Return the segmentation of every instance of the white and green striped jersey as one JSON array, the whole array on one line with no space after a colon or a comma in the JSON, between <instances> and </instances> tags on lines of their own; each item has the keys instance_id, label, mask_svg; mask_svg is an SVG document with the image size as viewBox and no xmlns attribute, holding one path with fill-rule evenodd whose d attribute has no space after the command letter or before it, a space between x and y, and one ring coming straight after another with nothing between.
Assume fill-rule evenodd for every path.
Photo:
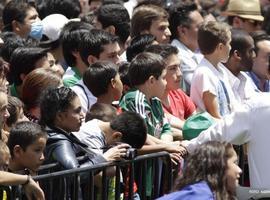
<instances>
[{"instance_id":1,"label":"white and green striped jersey","mask_svg":"<svg viewBox=\"0 0 270 200\"><path fill-rule=\"evenodd\" d=\"M122 109L123 110L128 111L132 111L140 114L144 119L147 125L148 130L148 134L152 135L158 138L163 134L171 134L171 129L169 124L164 115L163 108L162 110L162 105L159 99L155 97L150 99L150 103L146 98L145 95L137 89L136 89L128 91L121 100L119 105Z\"/></svg>"}]
</instances>

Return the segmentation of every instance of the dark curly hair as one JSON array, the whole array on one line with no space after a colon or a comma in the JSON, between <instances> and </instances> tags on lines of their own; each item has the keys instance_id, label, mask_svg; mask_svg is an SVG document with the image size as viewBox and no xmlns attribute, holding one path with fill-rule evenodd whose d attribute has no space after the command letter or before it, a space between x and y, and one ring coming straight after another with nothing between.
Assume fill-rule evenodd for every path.
<instances>
[{"instance_id":1,"label":"dark curly hair","mask_svg":"<svg viewBox=\"0 0 270 200\"><path fill-rule=\"evenodd\" d=\"M199 147L187 158L185 167L182 175L177 179L175 187L175 191L179 191L186 186L192 184L202 181L206 181L214 195L216 200L227 199L233 199L234 195L229 192L227 188L226 181L226 175L225 177L227 166L227 160L232 157L233 153L233 147L230 143L224 142L211 141L203 144Z\"/></svg>"},{"instance_id":2,"label":"dark curly hair","mask_svg":"<svg viewBox=\"0 0 270 200\"><path fill-rule=\"evenodd\" d=\"M41 98L40 105L40 114L41 112L40 124L44 126L54 127L54 123L55 121L56 115L58 112L62 112L67 110L71 104L71 103L77 96L75 92L69 88L65 87L62 87L58 88L50 88L43 93Z\"/></svg>"}]
</instances>

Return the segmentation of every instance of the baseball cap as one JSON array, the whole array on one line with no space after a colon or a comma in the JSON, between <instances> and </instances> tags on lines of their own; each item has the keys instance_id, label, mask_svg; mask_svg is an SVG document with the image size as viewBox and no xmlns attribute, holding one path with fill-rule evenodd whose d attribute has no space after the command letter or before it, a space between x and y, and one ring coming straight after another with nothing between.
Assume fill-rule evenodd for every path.
<instances>
[{"instance_id":1,"label":"baseball cap","mask_svg":"<svg viewBox=\"0 0 270 200\"><path fill-rule=\"evenodd\" d=\"M52 14L50 15L49 15L42 20L43 30L43 35L45 36L47 36L42 38L41 43L51 43L59 39L60 35L60 33L65 24L69 22L69 19L63 15L61 14ZM45 38L47 39L44 39Z\"/></svg>"}]
</instances>

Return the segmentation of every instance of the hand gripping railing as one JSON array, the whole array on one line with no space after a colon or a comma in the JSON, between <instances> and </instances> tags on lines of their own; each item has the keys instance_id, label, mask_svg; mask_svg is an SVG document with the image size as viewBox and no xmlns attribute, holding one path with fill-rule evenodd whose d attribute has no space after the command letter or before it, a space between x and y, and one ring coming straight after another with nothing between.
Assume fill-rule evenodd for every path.
<instances>
[{"instance_id":1,"label":"hand gripping railing","mask_svg":"<svg viewBox=\"0 0 270 200\"><path fill-rule=\"evenodd\" d=\"M172 187L172 168L169 154L165 152L156 153L139 156L132 160L126 160L115 162L110 162L98 164L94 166L80 168L55 172L34 177L34 180L38 181L45 193L47 200L72 200L85 199L89 200L96 199L99 194L102 200L106 200L109 199L109 189L107 169L113 167L115 170L115 186L115 200L121 199L121 193L124 193L124 198L129 200L133 199L134 191L134 182L137 182L137 192L142 200L147 199L154 199L170 191ZM151 189L152 191L150 196L146 194L147 180L147 176L149 176L149 163L151 164L152 182ZM96 175L100 173L102 171L101 180L101 190L95 187ZM58 164L51 164L43 167L43 169L55 168ZM123 187L121 182L125 182L125 186ZM13 197L9 198L13 200Z\"/></svg>"}]
</instances>

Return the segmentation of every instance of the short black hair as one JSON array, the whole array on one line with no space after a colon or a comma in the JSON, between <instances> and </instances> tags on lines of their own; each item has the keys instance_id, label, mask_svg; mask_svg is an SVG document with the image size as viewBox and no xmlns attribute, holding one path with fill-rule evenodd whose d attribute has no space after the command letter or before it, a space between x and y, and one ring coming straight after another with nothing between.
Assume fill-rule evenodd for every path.
<instances>
[{"instance_id":1,"label":"short black hair","mask_svg":"<svg viewBox=\"0 0 270 200\"><path fill-rule=\"evenodd\" d=\"M105 45L113 43L118 42L118 37L111 34L103 30L93 29L89 32L86 32L82 33L79 48L78 50L81 57L84 63L88 66L91 63L88 63L88 59L89 55L93 55L94 57L99 58L100 54L104 51L104 47Z\"/></svg>"},{"instance_id":2,"label":"short black hair","mask_svg":"<svg viewBox=\"0 0 270 200\"><path fill-rule=\"evenodd\" d=\"M10 70L9 77L13 78L12 80L13 82L16 86L21 85L23 81L20 77L21 73L26 75L35 69L36 62L42 58L47 57L47 50L41 48L35 47L20 47L15 49L11 56L10 61Z\"/></svg>"},{"instance_id":3,"label":"short black hair","mask_svg":"<svg viewBox=\"0 0 270 200\"><path fill-rule=\"evenodd\" d=\"M129 82L128 72L130 64L129 62L123 62L121 63L120 63L118 72L122 83L124 84L122 85L126 85L130 87L130 80Z\"/></svg>"},{"instance_id":4,"label":"short black hair","mask_svg":"<svg viewBox=\"0 0 270 200\"><path fill-rule=\"evenodd\" d=\"M111 105L103 103L97 103L93 104L88 112L86 113L85 122L89 121L93 119L98 119L107 122L109 122L117 116L117 109Z\"/></svg>"},{"instance_id":5,"label":"short black hair","mask_svg":"<svg viewBox=\"0 0 270 200\"><path fill-rule=\"evenodd\" d=\"M126 53L127 61L131 62L134 57L140 53L143 52L146 47L150 45L155 41L155 37L151 34L144 34L136 36L131 40L130 44L127 48Z\"/></svg>"},{"instance_id":6,"label":"short black hair","mask_svg":"<svg viewBox=\"0 0 270 200\"><path fill-rule=\"evenodd\" d=\"M134 148L141 148L145 143L147 135L147 128L144 120L138 113L125 111L119 115L114 119L110 122L110 126L113 130L118 131L122 133L122 142L126 143L130 145Z\"/></svg>"},{"instance_id":7,"label":"short black hair","mask_svg":"<svg viewBox=\"0 0 270 200\"><path fill-rule=\"evenodd\" d=\"M18 109L23 109L24 107L23 103L19 98L12 96L8 96L8 104L7 109L10 114L10 115L6 120L7 127L8 126L10 127L17 122L19 113L21 111Z\"/></svg>"},{"instance_id":8,"label":"short black hair","mask_svg":"<svg viewBox=\"0 0 270 200\"><path fill-rule=\"evenodd\" d=\"M18 35L16 33L7 31L8 32L5 32L1 33L1 38L4 42L3 48L2 46L1 49L0 48L2 58L7 62L10 62L10 58L12 54L12 53L15 49L19 47L22 47L26 46L26 40L21 37Z\"/></svg>"},{"instance_id":9,"label":"short black hair","mask_svg":"<svg viewBox=\"0 0 270 200\"><path fill-rule=\"evenodd\" d=\"M165 68L165 64L162 57L159 55L152 53L145 52L138 54L132 61L129 68L128 74L131 86L137 86L143 84L148 80L150 76L154 76L157 80L159 78Z\"/></svg>"},{"instance_id":10,"label":"short black hair","mask_svg":"<svg viewBox=\"0 0 270 200\"><path fill-rule=\"evenodd\" d=\"M189 16L191 12L198 10L196 3L195 3L191 1L187 1L185 2L181 2L176 4L172 4L169 9L169 16L170 14L169 21L169 26L172 36L171 34L171 39L177 39L178 37L178 33L177 29L179 25L180 26L189 27L192 22Z\"/></svg>"},{"instance_id":11,"label":"short black hair","mask_svg":"<svg viewBox=\"0 0 270 200\"><path fill-rule=\"evenodd\" d=\"M86 86L91 92L95 97L99 97L99 96L107 93L109 84L110 84L112 79L115 78L118 72L118 68L117 65L111 62L105 61L98 61L90 66L84 73L83 77L83 81Z\"/></svg>"},{"instance_id":12,"label":"short black hair","mask_svg":"<svg viewBox=\"0 0 270 200\"><path fill-rule=\"evenodd\" d=\"M34 142L40 138L47 138L47 135L45 131L40 125L33 122L27 121L22 121L24 122L19 122L14 125L11 129L9 136L8 142L7 144L8 146L12 157L14 156L13 151L14 147L17 145L18 145L25 151L29 145L33 144Z\"/></svg>"},{"instance_id":13,"label":"short black hair","mask_svg":"<svg viewBox=\"0 0 270 200\"><path fill-rule=\"evenodd\" d=\"M83 13L80 15L80 21L83 22L93 25L95 24L95 21L96 15L95 11L89 11L91 12Z\"/></svg>"},{"instance_id":14,"label":"short black hair","mask_svg":"<svg viewBox=\"0 0 270 200\"><path fill-rule=\"evenodd\" d=\"M242 29L233 28L231 31L232 35L231 40L230 46L231 44L230 57L234 52L236 49L239 52L244 53L247 48L248 42L247 44L247 40L250 36L249 33Z\"/></svg>"},{"instance_id":15,"label":"short black hair","mask_svg":"<svg viewBox=\"0 0 270 200\"><path fill-rule=\"evenodd\" d=\"M12 25L12 21L14 21L14 20L23 24L27 14L27 11L34 6L24 1L18 0L11 0L9 3L8 2L4 8L2 17L4 26L4 31L13 31Z\"/></svg>"},{"instance_id":16,"label":"short black hair","mask_svg":"<svg viewBox=\"0 0 270 200\"><path fill-rule=\"evenodd\" d=\"M112 25L115 27L115 35L117 35L118 36L121 43L124 45L130 34L130 18L128 12L124 6L120 4L105 4L100 7L97 11L96 16L97 16L97 20L102 24L102 28L104 29Z\"/></svg>"},{"instance_id":17,"label":"short black hair","mask_svg":"<svg viewBox=\"0 0 270 200\"><path fill-rule=\"evenodd\" d=\"M81 41L82 33L89 32L93 27L93 26L87 23L78 21L71 21L66 24L65 25L61 31L60 36L60 42L62 45L62 49L64 58L67 64L72 67L76 65L76 57L72 54L75 52L79 50L79 46Z\"/></svg>"},{"instance_id":18,"label":"short black hair","mask_svg":"<svg viewBox=\"0 0 270 200\"><path fill-rule=\"evenodd\" d=\"M45 0L47 1L43 1L38 7L38 10L41 15L41 18L45 18L47 16L51 14L55 14L56 13L61 14L65 16L69 19L78 18L81 12L81 8L79 0Z\"/></svg>"},{"instance_id":19,"label":"short black hair","mask_svg":"<svg viewBox=\"0 0 270 200\"><path fill-rule=\"evenodd\" d=\"M159 44L155 45L151 45L145 49L145 52L149 52L157 54L162 56L164 58L162 59L166 59L170 56L173 55L177 55L178 53L178 49L174 46L173 46L170 44Z\"/></svg>"},{"instance_id":20,"label":"short black hair","mask_svg":"<svg viewBox=\"0 0 270 200\"><path fill-rule=\"evenodd\" d=\"M251 33L250 34L254 41L255 47L255 53L257 54L259 50L258 46L257 44L261 41L266 40L270 41L270 35L268 35L265 31L261 30L257 30L259 31L255 31Z\"/></svg>"},{"instance_id":21,"label":"short black hair","mask_svg":"<svg viewBox=\"0 0 270 200\"><path fill-rule=\"evenodd\" d=\"M59 112L62 112L68 109L71 103L77 96L75 92L69 88L67 87L62 87L58 88L50 88L45 91L42 95L40 103L40 112L41 116L40 120L40 124L44 126L54 127L54 123L56 118L56 114Z\"/></svg>"}]
</instances>

